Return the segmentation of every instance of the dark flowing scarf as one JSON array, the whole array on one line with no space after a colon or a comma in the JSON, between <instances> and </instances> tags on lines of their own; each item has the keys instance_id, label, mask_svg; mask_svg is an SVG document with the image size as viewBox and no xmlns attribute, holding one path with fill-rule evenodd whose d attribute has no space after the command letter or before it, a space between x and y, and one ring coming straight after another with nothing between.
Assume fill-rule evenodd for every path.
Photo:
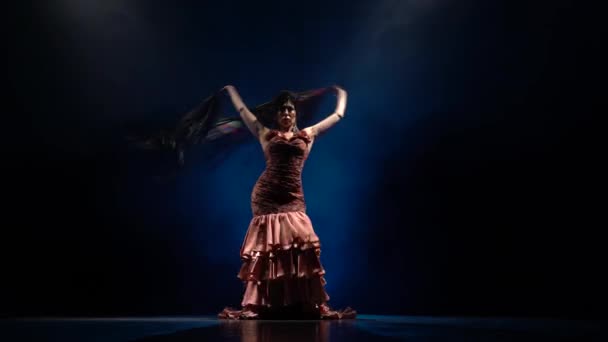
<instances>
[{"instance_id":1,"label":"dark flowing scarf","mask_svg":"<svg viewBox=\"0 0 608 342\"><path fill-rule=\"evenodd\" d=\"M186 151L194 147L204 147L210 157L224 155L241 144L254 139L231 102L226 91L221 90L204 99L199 105L181 117L174 128L151 137L143 138L130 137L131 143L140 148L151 150L171 151L176 154L179 166L183 166L185 162L184 156ZM287 91L295 97L295 105L297 112L297 127L306 127L313 125L324 118L329 113L321 113L320 108L324 101L329 100L329 95L333 93L331 87L296 92ZM264 126L271 128L275 126L277 105L276 98L255 106L247 106L250 110Z\"/></svg>"}]
</instances>

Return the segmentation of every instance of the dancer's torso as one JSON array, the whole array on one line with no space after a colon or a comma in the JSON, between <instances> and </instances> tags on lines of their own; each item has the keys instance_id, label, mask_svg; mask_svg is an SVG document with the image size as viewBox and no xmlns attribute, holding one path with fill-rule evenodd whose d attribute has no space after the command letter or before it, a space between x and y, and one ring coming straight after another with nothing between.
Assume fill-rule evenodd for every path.
<instances>
[{"instance_id":1,"label":"dancer's torso","mask_svg":"<svg viewBox=\"0 0 608 342\"><path fill-rule=\"evenodd\" d=\"M266 168L258 179L252 193L252 209L254 216L273 213L296 211L306 211L301 179L303 167L309 153L308 145L311 141L305 132L301 131L287 138L276 131L270 131L266 137L264 152L266 159Z\"/></svg>"}]
</instances>

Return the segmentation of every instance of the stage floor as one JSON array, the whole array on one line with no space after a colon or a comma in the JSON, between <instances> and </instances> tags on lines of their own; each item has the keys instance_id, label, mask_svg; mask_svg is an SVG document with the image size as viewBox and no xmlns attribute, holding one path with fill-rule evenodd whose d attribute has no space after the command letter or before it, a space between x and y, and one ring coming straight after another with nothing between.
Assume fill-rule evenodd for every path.
<instances>
[{"instance_id":1,"label":"stage floor","mask_svg":"<svg viewBox=\"0 0 608 342\"><path fill-rule=\"evenodd\" d=\"M606 322L598 321L492 318L474 318L359 315L356 320L339 321L225 321L209 316L202 317L108 318L29 318L0 320L0 341L59 341L63 342L82 341L200 341L241 341L245 342L268 341L392 341L396 340L419 341L608 341Z\"/></svg>"}]
</instances>

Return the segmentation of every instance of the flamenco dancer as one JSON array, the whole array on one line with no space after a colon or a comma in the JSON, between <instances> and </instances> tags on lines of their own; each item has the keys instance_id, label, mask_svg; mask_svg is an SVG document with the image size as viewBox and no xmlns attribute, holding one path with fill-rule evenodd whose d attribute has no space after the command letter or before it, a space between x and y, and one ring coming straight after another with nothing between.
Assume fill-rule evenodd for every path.
<instances>
[{"instance_id":1,"label":"flamenco dancer","mask_svg":"<svg viewBox=\"0 0 608 342\"><path fill-rule=\"evenodd\" d=\"M329 296L325 290L324 269L320 261L320 241L306 212L306 206L301 179L303 167L313 145L315 138L333 126L344 117L347 99L347 91L337 86L330 88L337 94L337 104L334 112L318 123L300 130L297 125L297 95L287 91L281 92L270 104L274 114L272 125L264 125L245 105L234 86L229 85L224 87L245 125L259 142L266 160L266 167L254 186L251 198L251 206L253 214L240 251L243 263L238 275L245 285L241 309L226 308L217 316L226 319L250 319L296 317L306 317L322 319L333 319L356 318L356 312L350 308L340 311L333 310L328 306Z\"/></svg>"}]
</instances>

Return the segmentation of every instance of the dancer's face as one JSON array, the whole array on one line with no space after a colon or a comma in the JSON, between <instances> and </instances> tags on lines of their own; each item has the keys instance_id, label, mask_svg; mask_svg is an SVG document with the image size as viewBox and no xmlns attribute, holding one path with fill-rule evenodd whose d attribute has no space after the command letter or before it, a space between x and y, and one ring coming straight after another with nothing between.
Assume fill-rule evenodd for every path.
<instances>
[{"instance_id":1,"label":"dancer's face","mask_svg":"<svg viewBox=\"0 0 608 342\"><path fill-rule=\"evenodd\" d=\"M292 128L296 121L296 112L294 104L290 101L287 101L279 107L277 114L277 121L280 128L284 130L288 130Z\"/></svg>"}]
</instances>

